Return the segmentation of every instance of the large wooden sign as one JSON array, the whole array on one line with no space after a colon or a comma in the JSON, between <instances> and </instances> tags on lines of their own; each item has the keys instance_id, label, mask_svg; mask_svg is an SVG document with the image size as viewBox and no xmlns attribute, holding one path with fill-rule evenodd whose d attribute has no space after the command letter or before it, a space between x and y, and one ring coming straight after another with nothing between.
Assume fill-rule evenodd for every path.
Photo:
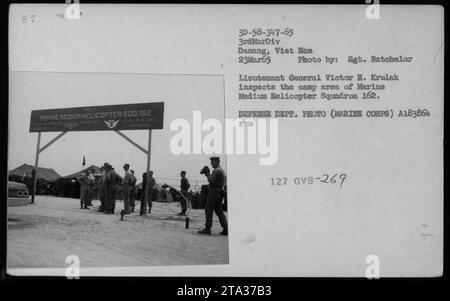
<instances>
[{"instance_id":1,"label":"large wooden sign","mask_svg":"<svg viewBox=\"0 0 450 301\"><path fill-rule=\"evenodd\" d=\"M129 130L154 129L163 129L163 124L164 102L156 102L152 103L143 103L118 105L83 107L58 109L40 110L35 110L31 112L30 127L30 132L85 131Z\"/></svg>"}]
</instances>

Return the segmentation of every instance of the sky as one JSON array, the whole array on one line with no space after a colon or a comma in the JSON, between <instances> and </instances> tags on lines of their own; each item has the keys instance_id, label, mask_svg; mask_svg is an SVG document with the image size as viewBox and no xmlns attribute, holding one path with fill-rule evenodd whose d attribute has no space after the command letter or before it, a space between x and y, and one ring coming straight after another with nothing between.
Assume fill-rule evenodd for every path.
<instances>
[{"instance_id":1,"label":"sky","mask_svg":"<svg viewBox=\"0 0 450 301\"><path fill-rule=\"evenodd\" d=\"M179 171L185 169L193 187L198 180L201 184L205 179L199 172L204 165L209 165L209 155L174 155L170 150L170 141L176 132L170 130L171 121L178 118L184 118L192 125L193 110L201 110L202 122L210 117L224 121L224 97L223 80L221 76L180 75L135 74L87 73L30 72L11 72L10 87L9 116L8 169L13 169L24 163L34 165L38 133L29 133L30 117L32 110L139 103L164 101L165 105L163 130L152 130L151 167L157 182L175 185L179 183ZM93 165L101 166L105 162L111 163L117 172L123 173L122 165L128 162L140 180L145 171L147 159L145 154L113 131L69 132L45 150L39 154L39 166L53 169L63 176L82 170L83 155L86 159L86 166ZM148 130L143 130L121 131L146 149L148 145ZM55 137L59 132L46 132L41 134L41 147ZM220 155L222 166L226 168L226 155Z\"/></svg>"}]
</instances>

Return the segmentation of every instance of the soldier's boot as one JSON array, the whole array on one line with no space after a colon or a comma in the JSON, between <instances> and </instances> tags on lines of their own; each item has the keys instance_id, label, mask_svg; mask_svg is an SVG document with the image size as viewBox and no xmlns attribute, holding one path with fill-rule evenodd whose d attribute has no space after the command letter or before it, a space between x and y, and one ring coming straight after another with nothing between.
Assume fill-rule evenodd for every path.
<instances>
[{"instance_id":1,"label":"soldier's boot","mask_svg":"<svg viewBox=\"0 0 450 301\"><path fill-rule=\"evenodd\" d=\"M222 232L220 232L221 235L228 236L228 229L226 228L224 228Z\"/></svg>"},{"instance_id":2,"label":"soldier's boot","mask_svg":"<svg viewBox=\"0 0 450 301\"><path fill-rule=\"evenodd\" d=\"M211 234L211 229L206 228L202 230L200 230L197 232L200 234Z\"/></svg>"},{"instance_id":3,"label":"soldier's boot","mask_svg":"<svg viewBox=\"0 0 450 301\"><path fill-rule=\"evenodd\" d=\"M183 211L177 214L179 216L186 216L186 211Z\"/></svg>"},{"instance_id":4,"label":"soldier's boot","mask_svg":"<svg viewBox=\"0 0 450 301\"><path fill-rule=\"evenodd\" d=\"M124 219L123 220L125 213L125 211L123 210L121 210L120 215L121 215L121 219L119 220L123 221Z\"/></svg>"}]
</instances>

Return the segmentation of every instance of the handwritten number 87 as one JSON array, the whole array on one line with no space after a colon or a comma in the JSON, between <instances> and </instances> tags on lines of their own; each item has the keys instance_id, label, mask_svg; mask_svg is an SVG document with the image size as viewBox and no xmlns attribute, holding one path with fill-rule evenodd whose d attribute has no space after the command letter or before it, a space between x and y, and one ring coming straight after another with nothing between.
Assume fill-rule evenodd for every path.
<instances>
[{"instance_id":1,"label":"handwritten number 87","mask_svg":"<svg viewBox=\"0 0 450 301\"><path fill-rule=\"evenodd\" d=\"M29 19L27 15L23 15L22 18L22 22L24 23L28 23L28 21L31 21L31 23L34 23L36 15L31 15L30 14Z\"/></svg>"}]
</instances>

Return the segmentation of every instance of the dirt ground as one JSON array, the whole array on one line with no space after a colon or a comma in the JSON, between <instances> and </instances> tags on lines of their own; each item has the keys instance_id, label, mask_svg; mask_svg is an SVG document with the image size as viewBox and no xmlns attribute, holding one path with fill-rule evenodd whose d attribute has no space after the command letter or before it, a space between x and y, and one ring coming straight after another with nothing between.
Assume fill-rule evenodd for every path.
<instances>
[{"instance_id":1,"label":"dirt ground","mask_svg":"<svg viewBox=\"0 0 450 301\"><path fill-rule=\"evenodd\" d=\"M190 220L189 229L185 229L185 219L175 216L180 210L176 203L153 203L152 214L142 218L136 211L121 221L119 212L123 207L123 202L117 201L115 215L108 215L97 212L99 201L93 201L94 206L87 210L79 209L79 200L46 196L37 196L34 204L17 207L8 207L7 254L8 268L62 268L67 266L65 260L68 255L77 255L80 259L80 265L87 267L157 266L176 265L220 264L228 264L228 237L220 235L221 228L215 215L211 236L195 233L204 226L204 210L188 210ZM138 212L140 203L136 200L136 208Z\"/></svg>"}]
</instances>

